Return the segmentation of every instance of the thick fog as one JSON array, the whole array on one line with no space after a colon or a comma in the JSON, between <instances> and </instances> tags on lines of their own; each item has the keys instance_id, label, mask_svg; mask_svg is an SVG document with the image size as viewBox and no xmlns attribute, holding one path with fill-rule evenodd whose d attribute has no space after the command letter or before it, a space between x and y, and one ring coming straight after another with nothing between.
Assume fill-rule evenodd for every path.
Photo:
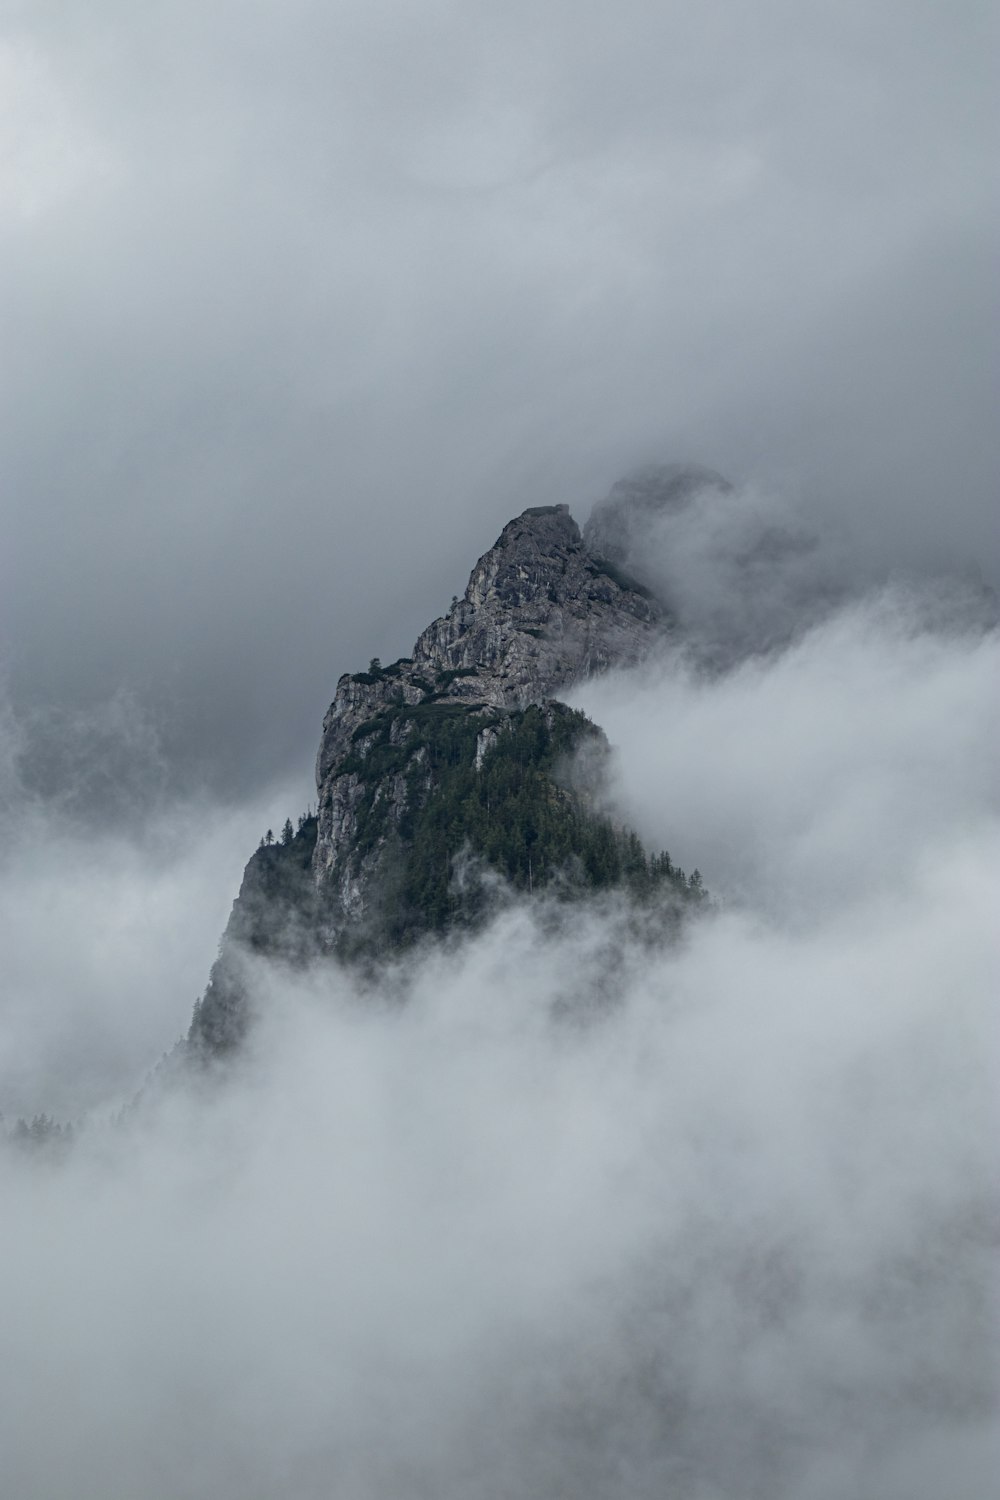
<instances>
[{"instance_id":1,"label":"thick fog","mask_svg":"<svg viewBox=\"0 0 1000 1500\"><path fill-rule=\"evenodd\" d=\"M506 910L483 935L409 960L372 990L334 969L298 978L269 968L257 976L260 1023L242 1067L192 1090L159 1089L123 1128L90 1123L66 1158L11 1148L3 1155L5 1358L0 1384L6 1481L20 1497L273 1497L663 1496L710 1500L982 1500L998 1462L995 1269L1000 1216L995 1187L1000 799L992 769L998 636L911 594L884 592L841 605L782 649L709 674L669 657L580 691L617 746L610 797L651 843L702 869L717 902L670 945L616 904ZM212 862L202 855L145 873L176 924L186 890L194 913ZM116 955L127 947L120 917L101 922L106 891L75 870L81 903ZM61 946L88 959L96 946L77 923ZM108 996L105 1022L146 1001L119 991Z\"/></svg>"},{"instance_id":2,"label":"thick fog","mask_svg":"<svg viewBox=\"0 0 1000 1500\"><path fill-rule=\"evenodd\" d=\"M56 795L43 795L26 779L25 748L28 739L10 710L0 725L0 898L4 981L0 994L0 1112L12 1119L44 1112L64 1121L123 1102L164 1051L186 1030L195 1000L202 992L246 862L264 831L305 809L310 793L307 770L234 807L201 796L178 800L156 785L157 741L134 702L119 698L106 710L62 718L70 733ZM109 784L126 820L93 820L90 806Z\"/></svg>"},{"instance_id":3,"label":"thick fog","mask_svg":"<svg viewBox=\"0 0 1000 1500\"><path fill-rule=\"evenodd\" d=\"M169 783L241 797L299 762L342 669L402 653L509 517L528 504L567 500L580 517L622 472L647 459L702 459L737 479L800 492L814 512L851 517L866 561L976 565L997 578L995 516L996 14L987 0L950 9L904 0L828 4L543 0L495 5L209 0L63 6L12 0L0 24L0 317L2 321L3 649L17 711L28 716L45 766L52 715L108 703L125 686L159 725Z\"/></svg>"}]
</instances>

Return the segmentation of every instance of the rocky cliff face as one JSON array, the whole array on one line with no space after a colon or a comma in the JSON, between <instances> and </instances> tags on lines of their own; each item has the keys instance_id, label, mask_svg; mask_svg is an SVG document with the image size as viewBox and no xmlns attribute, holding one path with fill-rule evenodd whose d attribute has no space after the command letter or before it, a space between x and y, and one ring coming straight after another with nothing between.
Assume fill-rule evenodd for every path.
<instances>
[{"instance_id":1,"label":"rocky cliff face","mask_svg":"<svg viewBox=\"0 0 1000 1500\"><path fill-rule=\"evenodd\" d=\"M554 695L581 677L608 666L636 660L648 649L651 629L662 619L662 612L645 589L607 567L585 544L567 506L530 508L506 526L495 544L474 567L464 597L447 616L434 622L421 634L414 648L414 663L448 672L474 669L482 680L478 690L468 684L469 691L499 706L520 708Z\"/></svg>"},{"instance_id":2,"label":"rocky cliff face","mask_svg":"<svg viewBox=\"0 0 1000 1500\"><path fill-rule=\"evenodd\" d=\"M585 540L565 505L530 508L509 523L473 569L464 596L420 634L409 657L341 677L324 723L317 763L318 811L286 845L263 848L251 859L206 995L196 1011L190 1039L217 1053L238 1040L246 1023L243 965L247 953L270 954L287 962L333 952L343 957L384 953L422 933L470 919L479 900L468 884L456 893L455 868L466 855L503 876L509 886L530 891L553 879L593 887L626 882L643 891L666 880L681 895L701 894L665 856L649 861L636 837L598 817L580 783L568 784L561 770L586 739L600 752L602 732L556 700L588 674L639 661L672 621L648 589L622 570L615 528L627 530L635 495L621 489L599 508L599 523Z\"/></svg>"},{"instance_id":3,"label":"rocky cliff face","mask_svg":"<svg viewBox=\"0 0 1000 1500\"><path fill-rule=\"evenodd\" d=\"M392 701L421 702L430 694L442 699L521 709L557 695L583 677L612 665L633 663L644 655L665 614L650 592L586 545L566 505L528 509L506 526L495 544L475 565L463 598L421 633L409 658L402 658L377 677L365 672L342 676L324 725L317 765L317 783L321 798L327 776L345 752L358 725Z\"/></svg>"},{"instance_id":4,"label":"rocky cliff face","mask_svg":"<svg viewBox=\"0 0 1000 1500\"><path fill-rule=\"evenodd\" d=\"M318 883L326 889L330 935L339 924L364 918L386 847L414 796L427 796L432 782L426 746L417 730L418 710L437 706L463 709L483 722L475 754L480 761L497 733L497 715L546 702L591 673L641 659L667 620L650 593L586 547L567 506L529 508L506 526L494 546L475 565L463 598L419 636L411 655L386 668L342 677L324 723L317 765L319 824L314 867ZM398 751L412 743L412 755L396 755L394 769L382 779L377 792L382 832L372 848L361 837L371 802L370 755L385 737L387 714L389 746Z\"/></svg>"}]
</instances>

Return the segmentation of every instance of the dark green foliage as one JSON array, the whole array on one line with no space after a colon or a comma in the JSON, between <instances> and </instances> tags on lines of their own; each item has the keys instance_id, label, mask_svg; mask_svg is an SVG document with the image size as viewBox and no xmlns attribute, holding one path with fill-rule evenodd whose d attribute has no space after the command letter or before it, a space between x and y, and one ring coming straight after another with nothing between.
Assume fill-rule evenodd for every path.
<instances>
[{"instance_id":1,"label":"dark green foliage","mask_svg":"<svg viewBox=\"0 0 1000 1500\"><path fill-rule=\"evenodd\" d=\"M607 576L623 590L634 592L648 599L654 598L652 591L638 581L624 570L608 560L595 558L588 568L593 576Z\"/></svg>"},{"instance_id":2,"label":"dark green foliage","mask_svg":"<svg viewBox=\"0 0 1000 1500\"><path fill-rule=\"evenodd\" d=\"M409 806L422 797L421 781L436 777L443 768L473 761L478 733L498 716L494 714L483 715L480 706L453 702L395 706L358 728L366 733L353 736L359 747L342 762L341 774L357 773L363 780L364 789L351 856L362 859L385 834L388 805L384 784L386 779L405 771ZM404 838L408 830L400 827Z\"/></svg>"},{"instance_id":3,"label":"dark green foliage","mask_svg":"<svg viewBox=\"0 0 1000 1500\"><path fill-rule=\"evenodd\" d=\"M379 732L387 718L387 714L381 714L359 724L354 730L351 737L355 743Z\"/></svg>"},{"instance_id":4,"label":"dark green foliage","mask_svg":"<svg viewBox=\"0 0 1000 1500\"><path fill-rule=\"evenodd\" d=\"M479 668L474 666L468 668L446 669L439 670L436 675L436 683L439 689L447 687L454 679L478 676Z\"/></svg>"},{"instance_id":5,"label":"dark green foliage","mask_svg":"<svg viewBox=\"0 0 1000 1500\"><path fill-rule=\"evenodd\" d=\"M284 947L291 953L297 949L297 942L290 938L289 929L299 923L307 898L312 888L311 863L317 836L317 818L305 819L298 832L292 836L290 819L284 826L289 837L258 850L247 866L238 904L234 911L228 932L255 951L278 952Z\"/></svg>"},{"instance_id":6,"label":"dark green foliage","mask_svg":"<svg viewBox=\"0 0 1000 1500\"><path fill-rule=\"evenodd\" d=\"M305 962L318 951L318 908L311 866L318 826L315 815L300 819L298 831L287 841L262 843L246 867L243 882L203 999L195 1004L188 1041L217 1054L229 1050L243 1038L248 1020L242 956L247 952L278 958L290 963Z\"/></svg>"},{"instance_id":7,"label":"dark green foliage","mask_svg":"<svg viewBox=\"0 0 1000 1500\"><path fill-rule=\"evenodd\" d=\"M504 892L547 893L559 899L613 888L628 890L639 910L656 908L658 925L675 923L681 906L705 899L699 872L687 878L665 852L649 858L636 835L595 812L586 795L566 781L576 752L588 741L603 745L603 735L584 715L556 702L512 713L474 703L446 700L391 704L359 727L338 776L355 778L355 834L331 882L334 889L348 872L367 883L366 919L351 926L334 917L334 938L327 936L333 892L317 886L312 866L319 825L315 816L300 818L295 834L288 819L277 842L267 836L250 862L205 994L195 1007L187 1043L194 1053L210 1059L232 1051L242 1041L251 1018L246 960L252 954L300 965L328 952L331 939L340 957L367 961L393 955L424 936L468 928L487 916Z\"/></svg>"},{"instance_id":8,"label":"dark green foliage","mask_svg":"<svg viewBox=\"0 0 1000 1500\"><path fill-rule=\"evenodd\" d=\"M391 679L401 677L403 669L412 665L412 658L402 657L384 667L378 657L373 657L370 661L368 670L350 674L350 680L355 683L368 686L372 686L387 678Z\"/></svg>"},{"instance_id":9,"label":"dark green foliage","mask_svg":"<svg viewBox=\"0 0 1000 1500\"><path fill-rule=\"evenodd\" d=\"M509 715L450 702L391 709L364 726L363 742L342 767L358 776L364 789L350 861L360 861L382 842L386 843L377 930L344 937L343 952L395 949L426 933L469 923L484 913L488 897L482 879L456 880L456 865L465 855L499 873L513 890L536 892L548 887L561 893L624 886L642 898L665 886L687 900L687 880L665 854L649 860L636 834L621 830L588 808L583 798L561 783L558 773L583 742L601 735L585 716L558 703ZM402 812L395 825L390 822L386 778L403 777ZM493 729L496 738L476 767L477 742L484 729Z\"/></svg>"}]
</instances>

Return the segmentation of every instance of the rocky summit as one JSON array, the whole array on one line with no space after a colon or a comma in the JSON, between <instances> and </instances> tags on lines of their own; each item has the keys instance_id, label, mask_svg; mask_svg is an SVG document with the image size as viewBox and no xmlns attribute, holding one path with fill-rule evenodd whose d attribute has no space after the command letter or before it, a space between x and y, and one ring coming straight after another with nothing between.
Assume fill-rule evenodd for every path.
<instances>
[{"instance_id":1,"label":"rocky summit","mask_svg":"<svg viewBox=\"0 0 1000 1500\"><path fill-rule=\"evenodd\" d=\"M420 634L411 653L377 675L363 672L343 676L325 720L316 773L321 800L328 775L342 756L359 723L391 701L449 700L490 705L499 709L521 709L557 695L582 678L613 665L634 663L644 655L665 613L647 589L586 545L567 505L529 508L509 523L473 569L464 596Z\"/></svg>"},{"instance_id":2,"label":"rocky summit","mask_svg":"<svg viewBox=\"0 0 1000 1500\"><path fill-rule=\"evenodd\" d=\"M584 536L565 505L530 507L511 521L473 569L464 595L420 634L409 657L342 676L324 721L317 763L318 809L276 843L265 842L250 862L205 996L197 1008L189 1040L219 1052L241 1038L248 1016L246 960L251 953L297 963L331 953L344 960L389 956L417 938L475 920L488 908L487 886L531 892L557 886L563 892L624 884L638 894L666 888L674 902L700 897L700 876L689 881L664 854L649 858L635 836L599 814L585 778L567 773L585 743L600 756L607 745L599 729L558 699L590 674L639 662L671 623L669 611L612 556L615 530L626 531L636 496L626 482L599 508L601 525ZM667 500L685 482L677 469Z\"/></svg>"},{"instance_id":3,"label":"rocky summit","mask_svg":"<svg viewBox=\"0 0 1000 1500\"><path fill-rule=\"evenodd\" d=\"M567 505L529 508L506 526L495 544L475 565L463 598L421 633L410 656L381 669L342 676L324 724L317 766L319 821L315 866L320 882L340 878L334 899L347 919L363 905L365 884L348 856L357 833L357 813L365 781L363 762L382 729L381 715L398 708L436 705L464 708L484 722L476 753L480 759L496 728L496 711L521 710L556 697L580 679L614 665L634 663L644 656L664 613L644 588L587 550ZM384 786L388 823L397 828L409 796L403 771ZM398 717L395 744L413 735L413 717Z\"/></svg>"}]
</instances>

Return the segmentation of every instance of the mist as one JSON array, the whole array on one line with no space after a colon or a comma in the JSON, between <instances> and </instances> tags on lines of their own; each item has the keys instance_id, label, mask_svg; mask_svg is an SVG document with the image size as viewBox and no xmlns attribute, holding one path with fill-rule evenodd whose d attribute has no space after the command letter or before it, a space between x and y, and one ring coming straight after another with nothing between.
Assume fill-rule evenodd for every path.
<instances>
[{"instance_id":1,"label":"mist","mask_svg":"<svg viewBox=\"0 0 1000 1500\"><path fill-rule=\"evenodd\" d=\"M665 846L687 867L697 862L726 902L809 923L828 910L863 908L932 874L936 863L992 829L1000 804L993 750L1000 727L997 633L967 615L968 596L945 585L940 592L888 587L838 607L775 653L749 655L723 674L706 673L688 648L669 652L642 673L594 680L579 688L574 699L605 729L613 745L615 772L608 804L654 847Z\"/></svg>"},{"instance_id":2,"label":"mist","mask_svg":"<svg viewBox=\"0 0 1000 1500\"><path fill-rule=\"evenodd\" d=\"M992 774L998 636L906 594L880 593L839 605L780 649L710 673L676 657L591 683L578 696L607 728L616 752L609 798L650 843L701 869L715 899L671 944L617 901L508 907L484 932L412 955L373 985L335 968L297 976L269 966L256 974L257 1028L241 1066L182 1089L154 1090L125 1129L90 1125L61 1162L4 1152L6 1349L2 1397L7 1480L19 1495L135 1496L389 1496L675 1495L700 1500L936 1500L941 1493L980 1500L997 1465L995 1102L1000 822Z\"/></svg>"},{"instance_id":3,"label":"mist","mask_svg":"<svg viewBox=\"0 0 1000 1500\"><path fill-rule=\"evenodd\" d=\"M0 903L3 913L4 976L0 1000L0 1112L10 1121L44 1113L66 1123L119 1109L187 1028L195 1000L201 995L247 859L265 830L304 810L315 794L307 765L235 803L214 798L203 785L180 795L172 782L155 724L131 696L121 693L107 703L26 721L9 704L0 706Z\"/></svg>"}]
</instances>

